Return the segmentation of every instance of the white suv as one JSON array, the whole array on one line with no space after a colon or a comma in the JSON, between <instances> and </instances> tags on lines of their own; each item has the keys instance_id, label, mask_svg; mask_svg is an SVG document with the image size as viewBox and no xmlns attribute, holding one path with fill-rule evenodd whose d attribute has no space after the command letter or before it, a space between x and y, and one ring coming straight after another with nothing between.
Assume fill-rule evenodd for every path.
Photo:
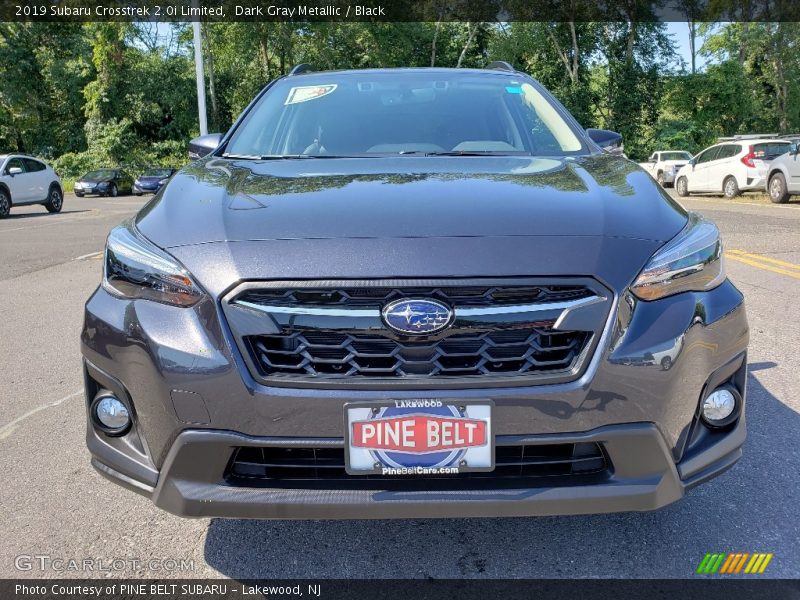
<instances>
[{"instance_id":1,"label":"white suv","mask_svg":"<svg viewBox=\"0 0 800 600\"><path fill-rule=\"evenodd\" d=\"M16 154L0 155L0 218L4 218L9 214L11 207L28 204L43 204L50 213L57 213L61 211L63 204L63 193L60 179L53 169L40 160L28 156Z\"/></svg>"},{"instance_id":2,"label":"white suv","mask_svg":"<svg viewBox=\"0 0 800 600\"><path fill-rule=\"evenodd\" d=\"M695 192L712 192L721 193L730 198L737 196L741 191L760 190L765 189L768 164L776 157L787 152L790 147L790 141L771 138L755 138L753 139L736 139L717 144L702 151L677 172L675 186L679 196L685 196Z\"/></svg>"}]
</instances>

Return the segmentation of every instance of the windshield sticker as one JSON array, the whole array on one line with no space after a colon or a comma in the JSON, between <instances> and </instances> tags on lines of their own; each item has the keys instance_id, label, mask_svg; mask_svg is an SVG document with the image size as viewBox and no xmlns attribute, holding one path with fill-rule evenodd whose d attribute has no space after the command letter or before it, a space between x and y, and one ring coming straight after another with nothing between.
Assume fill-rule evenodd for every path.
<instances>
[{"instance_id":1,"label":"windshield sticker","mask_svg":"<svg viewBox=\"0 0 800 600\"><path fill-rule=\"evenodd\" d=\"M512 94L522 94L522 90L521 87L517 86L506 86L506 92Z\"/></svg>"},{"instance_id":2,"label":"windshield sticker","mask_svg":"<svg viewBox=\"0 0 800 600\"><path fill-rule=\"evenodd\" d=\"M337 88L337 84L331 84L327 85L305 86L294 87L290 89L286 100L285 105L297 104L319 98L327 95L331 93Z\"/></svg>"}]
</instances>

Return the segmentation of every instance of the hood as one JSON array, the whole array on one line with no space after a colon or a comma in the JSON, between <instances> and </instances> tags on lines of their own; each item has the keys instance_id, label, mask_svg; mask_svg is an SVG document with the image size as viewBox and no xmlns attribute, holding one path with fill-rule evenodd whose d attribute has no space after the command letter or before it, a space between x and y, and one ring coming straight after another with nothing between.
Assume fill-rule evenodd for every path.
<instances>
[{"instance_id":1,"label":"hood","mask_svg":"<svg viewBox=\"0 0 800 600\"><path fill-rule=\"evenodd\" d=\"M678 160L670 160L660 161L664 164L667 165L682 166L688 163L690 159L682 159Z\"/></svg>"},{"instance_id":2,"label":"hood","mask_svg":"<svg viewBox=\"0 0 800 600\"><path fill-rule=\"evenodd\" d=\"M416 157L332 159L300 159L253 161L213 158L196 161L175 175L137 216L137 226L144 235L161 247L169 248L214 242L271 240L500 237L531 236L599 236L664 242L678 233L686 222L686 211L670 198L645 171L630 161L604 153L563 159L519 157Z\"/></svg>"},{"instance_id":3,"label":"hood","mask_svg":"<svg viewBox=\"0 0 800 600\"><path fill-rule=\"evenodd\" d=\"M137 183L138 182L152 184L157 183L162 180L168 178L169 176L160 177L158 176L140 176L136 178Z\"/></svg>"},{"instance_id":4,"label":"hood","mask_svg":"<svg viewBox=\"0 0 800 600\"><path fill-rule=\"evenodd\" d=\"M78 182L87 183L99 183L112 181L113 177L86 177L86 176L79 179Z\"/></svg>"}]
</instances>

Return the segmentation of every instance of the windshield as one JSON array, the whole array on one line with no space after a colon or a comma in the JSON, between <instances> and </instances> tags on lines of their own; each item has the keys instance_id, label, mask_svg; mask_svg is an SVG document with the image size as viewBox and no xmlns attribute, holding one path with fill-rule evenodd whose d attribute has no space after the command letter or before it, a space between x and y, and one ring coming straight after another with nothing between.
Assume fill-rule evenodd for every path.
<instances>
[{"instance_id":1,"label":"windshield","mask_svg":"<svg viewBox=\"0 0 800 600\"><path fill-rule=\"evenodd\" d=\"M661 160L665 161L672 160L685 160L687 161L691 159L691 155L687 152L663 152L661 155Z\"/></svg>"},{"instance_id":2,"label":"windshield","mask_svg":"<svg viewBox=\"0 0 800 600\"><path fill-rule=\"evenodd\" d=\"M88 172L84 177L86 179L110 179L114 177L115 173L113 170L107 169L103 169L99 170Z\"/></svg>"},{"instance_id":3,"label":"windshield","mask_svg":"<svg viewBox=\"0 0 800 600\"><path fill-rule=\"evenodd\" d=\"M398 71L386 73L364 71L348 73L322 73L311 76L288 77L276 83L239 126L225 149L225 156L252 157L318 156L322 157L456 154L511 154L561 156L585 151L581 140L551 101L526 78L493 74L479 75L466 73Z\"/></svg>"},{"instance_id":4,"label":"windshield","mask_svg":"<svg viewBox=\"0 0 800 600\"><path fill-rule=\"evenodd\" d=\"M169 177L171 173L170 169L151 169L144 172L142 176L145 177L158 177L162 178Z\"/></svg>"}]
</instances>

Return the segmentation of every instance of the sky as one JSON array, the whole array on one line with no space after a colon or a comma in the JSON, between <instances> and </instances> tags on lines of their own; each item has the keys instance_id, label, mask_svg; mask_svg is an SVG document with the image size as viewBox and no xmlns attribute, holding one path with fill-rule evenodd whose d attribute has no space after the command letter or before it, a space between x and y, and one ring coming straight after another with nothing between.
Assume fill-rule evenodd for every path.
<instances>
[{"instance_id":1,"label":"sky","mask_svg":"<svg viewBox=\"0 0 800 600\"><path fill-rule=\"evenodd\" d=\"M684 22L667 22L667 32L672 35L677 44L676 50L685 62L688 70L691 63L691 57L689 49L689 34L688 23ZM698 53L696 56L696 67L699 71L707 63L706 59ZM696 39L697 48L698 52L702 42L700 39Z\"/></svg>"}]
</instances>

